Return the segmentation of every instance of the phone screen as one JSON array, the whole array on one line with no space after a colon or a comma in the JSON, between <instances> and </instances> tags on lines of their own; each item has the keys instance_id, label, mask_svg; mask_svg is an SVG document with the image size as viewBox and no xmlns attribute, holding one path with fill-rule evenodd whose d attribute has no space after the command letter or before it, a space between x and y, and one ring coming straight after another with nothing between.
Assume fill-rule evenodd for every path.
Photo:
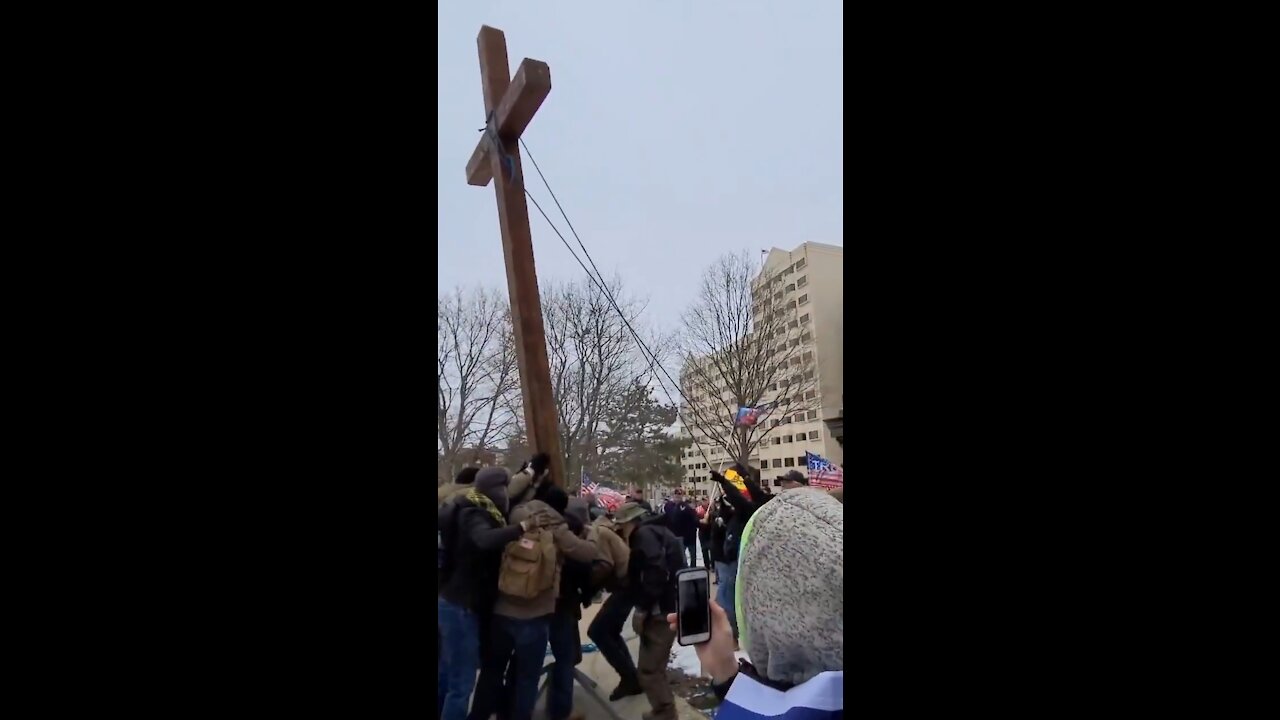
<instances>
[{"instance_id":1,"label":"phone screen","mask_svg":"<svg viewBox=\"0 0 1280 720\"><path fill-rule=\"evenodd\" d=\"M709 578L704 571L691 577L681 578L678 583L679 618L678 627L680 638L699 636L709 633Z\"/></svg>"}]
</instances>

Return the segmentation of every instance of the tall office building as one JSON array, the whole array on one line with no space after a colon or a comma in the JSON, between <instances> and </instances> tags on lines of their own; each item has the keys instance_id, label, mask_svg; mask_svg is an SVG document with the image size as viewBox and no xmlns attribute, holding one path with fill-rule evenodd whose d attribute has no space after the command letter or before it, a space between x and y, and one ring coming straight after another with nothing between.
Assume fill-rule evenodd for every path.
<instances>
[{"instance_id":1,"label":"tall office building","mask_svg":"<svg viewBox=\"0 0 1280 720\"><path fill-rule=\"evenodd\" d=\"M806 382L805 410L782 415L773 411L761 421L769 426L769 433L750 455L750 464L761 469L762 478L769 481L793 468L806 473L805 452L813 452L839 465L843 463L843 248L809 241L790 251L774 248L767 255L753 291L753 317L757 319L767 310L784 313L785 329L779 328L779 342L800 348L792 362L801 362L800 371L816 373L812 382ZM694 428L681 427L680 433L695 444L683 451L679 461L684 468L687 485L697 495L710 493L709 471L727 468L733 461L729 453L700 436ZM766 394L765 401L775 398Z\"/></svg>"}]
</instances>

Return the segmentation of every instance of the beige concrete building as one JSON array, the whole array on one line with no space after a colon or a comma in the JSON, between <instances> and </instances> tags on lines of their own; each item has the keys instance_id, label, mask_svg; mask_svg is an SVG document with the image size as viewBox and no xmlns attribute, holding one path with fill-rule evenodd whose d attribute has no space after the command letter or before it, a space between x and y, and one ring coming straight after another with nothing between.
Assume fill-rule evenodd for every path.
<instances>
[{"instance_id":1,"label":"beige concrete building","mask_svg":"<svg viewBox=\"0 0 1280 720\"><path fill-rule=\"evenodd\" d=\"M770 481L793 468L806 473L805 452L814 452L841 466L843 461L843 248L809 241L790 251L774 248L768 253L757 281L753 314L758 315L770 306L783 313L788 322L784 341L798 344L805 358L805 366L817 373L806 400L810 409L780 417L774 412L763 419L772 429L749 458L752 465L761 469L762 478ZM685 469L686 487L698 494L710 493L709 473L733 464L729 454L683 427L680 436L693 439L694 445L684 451L678 460Z\"/></svg>"}]
</instances>

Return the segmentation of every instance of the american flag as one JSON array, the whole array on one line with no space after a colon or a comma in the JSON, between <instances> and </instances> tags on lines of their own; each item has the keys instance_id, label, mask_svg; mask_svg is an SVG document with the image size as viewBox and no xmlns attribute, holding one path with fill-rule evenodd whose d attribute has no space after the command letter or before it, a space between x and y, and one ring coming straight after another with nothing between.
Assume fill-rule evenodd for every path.
<instances>
[{"instance_id":1,"label":"american flag","mask_svg":"<svg viewBox=\"0 0 1280 720\"><path fill-rule=\"evenodd\" d=\"M585 492L592 493L597 503L608 511L615 512L626 499L622 494L610 488L602 486L595 482L583 471L582 476L580 493Z\"/></svg>"},{"instance_id":2,"label":"american flag","mask_svg":"<svg viewBox=\"0 0 1280 720\"><path fill-rule=\"evenodd\" d=\"M822 487L843 487L843 470L819 455L810 452L806 452L808 475L811 485Z\"/></svg>"}]
</instances>

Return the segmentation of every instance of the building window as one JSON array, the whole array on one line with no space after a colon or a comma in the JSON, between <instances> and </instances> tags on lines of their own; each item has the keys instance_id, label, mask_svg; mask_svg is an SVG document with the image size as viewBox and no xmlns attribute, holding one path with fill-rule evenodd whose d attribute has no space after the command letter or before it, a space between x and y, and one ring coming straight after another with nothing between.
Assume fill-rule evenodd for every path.
<instances>
[{"instance_id":1,"label":"building window","mask_svg":"<svg viewBox=\"0 0 1280 720\"><path fill-rule=\"evenodd\" d=\"M813 399L817 396L816 395L815 391L808 391L805 395L805 400Z\"/></svg>"},{"instance_id":2,"label":"building window","mask_svg":"<svg viewBox=\"0 0 1280 720\"><path fill-rule=\"evenodd\" d=\"M804 323L808 323L810 319L810 314L807 313L799 317L799 322L803 324Z\"/></svg>"},{"instance_id":3,"label":"building window","mask_svg":"<svg viewBox=\"0 0 1280 720\"><path fill-rule=\"evenodd\" d=\"M813 351L806 351L802 356L802 360L806 365L813 362Z\"/></svg>"},{"instance_id":4,"label":"building window","mask_svg":"<svg viewBox=\"0 0 1280 720\"><path fill-rule=\"evenodd\" d=\"M781 438L779 437L773 437L772 441L774 445L779 445L781 442Z\"/></svg>"},{"instance_id":5,"label":"building window","mask_svg":"<svg viewBox=\"0 0 1280 720\"><path fill-rule=\"evenodd\" d=\"M774 478L773 482L773 486L775 487L779 487L783 484L781 478Z\"/></svg>"},{"instance_id":6,"label":"building window","mask_svg":"<svg viewBox=\"0 0 1280 720\"><path fill-rule=\"evenodd\" d=\"M790 292L795 290L797 286L795 283L791 283L793 284L788 284L785 289L785 292Z\"/></svg>"},{"instance_id":7,"label":"building window","mask_svg":"<svg viewBox=\"0 0 1280 720\"><path fill-rule=\"evenodd\" d=\"M803 422L805 419L805 412L799 412L794 417L794 422Z\"/></svg>"},{"instance_id":8,"label":"building window","mask_svg":"<svg viewBox=\"0 0 1280 720\"><path fill-rule=\"evenodd\" d=\"M804 268L806 265L806 259L802 258L795 262L794 267L797 271Z\"/></svg>"},{"instance_id":9,"label":"building window","mask_svg":"<svg viewBox=\"0 0 1280 720\"><path fill-rule=\"evenodd\" d=\"M789 345L792 348L798 347L800 343L800 339L791 339Z\"/></svg>"},{"instance_id":10,"label":"building window","mask_svg":"<svg viewBox=\"0 0 1280 720\"><path fill-rule=\"evenodd\" d=\"M809 380L809 379L813 379L814 375L814 371L812 370L808 370L804 375L804 379Z\"/></svg>"},{"instance_id":11,"label":"building window","mask_svg":"<svg viewBox=\"0 0 1280 720\"><path fill-rule=\"evenodd\" d=\"M772 468L778 468L782 466L782 460L779 458L774 458L772 461Z\"/></svg>"},{"instance_id":12,"label":"building window","mask_svg":"<svg viewBox=\"0 0 1280 720\"><path fill-rule=\"evenodd\" d=\"M807 304L809 299L808 294L803 294L798 299L798 304L800 305Z\"/></svg>"},{"instance_id":13,"label":"building window","mask_svg":"<svg viewBox=\"0 0 1280 720\"><path fill-rule=\"evenodd\" d=\"M797 458L796 462L798 466L803 466L807 467L807 461L805 455Z\"/></svg>"},{"instance_id":14,"label":"building window","mask_svg":"<svg viewBox=\"0 0 1280 720\"><path fill-rule=\"evenodd\" d=\"M796 287L803 287L807 285L807 276L802 276L796 280Z\"/></svg>"},{"instance_id":15,"label":"building window","mask_svg":"<svg viewBox=\"0 0 1280 720\"><path fill-rule=\"evenodd\" d=\"M806 344L810 343L812 339L812 333L806 332L801 335L800 341Z\"/></svg>"},{"instance_id":16,"label":"building window","mask_svg":"<svg viewBox=\"0 0 1280 720\"><path fill-rule=\"evenodd\" d=\"M812 410L807 412L807 419L811 420L816 419L817 414L817 410Z\"/></svg>"},{"instance_id":17,"label":"building window","mask_svg":"<svg viewBox=\"0 0 1280 720\"><path fill-rule=\"evenodd\" d=\"M817 440L819 437L819 431L813 430L814 431L809 431L808 436L808 440Z\"/></svg>"},{"instance_id":18,"label":"building window","mask_svg":"<svg viewBox=\"0 0 1280 720\"><path fill-rule=\"evenodd\" d=\"M798 328L798 324L799 324L797 320L792 320L788 322L788 328L793 329Z\"/></svg>"},{"instance_id":19,"label":"building window","mask_svg":"<svg viewBox=\"0 0 1280 720\"><path fill-rule=\"evenodd\" d=\"M793 467L794 463L793 459L789 457L783 459L783 463L785 467Z\"/></svg>"},{"instance_id":20,"label":"building window","mask_svg":"<svg viewBox=\"0 0 1280 720\"><path fill-rule=\"evenodd\" d=\"M776 419L774 419L769 422L771 422L770 426L771 428L776 427L780 424L780 420Z\"/></svg>"},{"instance_id":21,"label":"building window","mask_svg":"<svg viewBox=\"0 0 1280 720\"><path fill-rule=\"evenodd\" d=\"M793 436L791 435L787 435L783 436L783 442L786 443L792 443L793 441Z\"/></svg>"}]
</instances>

